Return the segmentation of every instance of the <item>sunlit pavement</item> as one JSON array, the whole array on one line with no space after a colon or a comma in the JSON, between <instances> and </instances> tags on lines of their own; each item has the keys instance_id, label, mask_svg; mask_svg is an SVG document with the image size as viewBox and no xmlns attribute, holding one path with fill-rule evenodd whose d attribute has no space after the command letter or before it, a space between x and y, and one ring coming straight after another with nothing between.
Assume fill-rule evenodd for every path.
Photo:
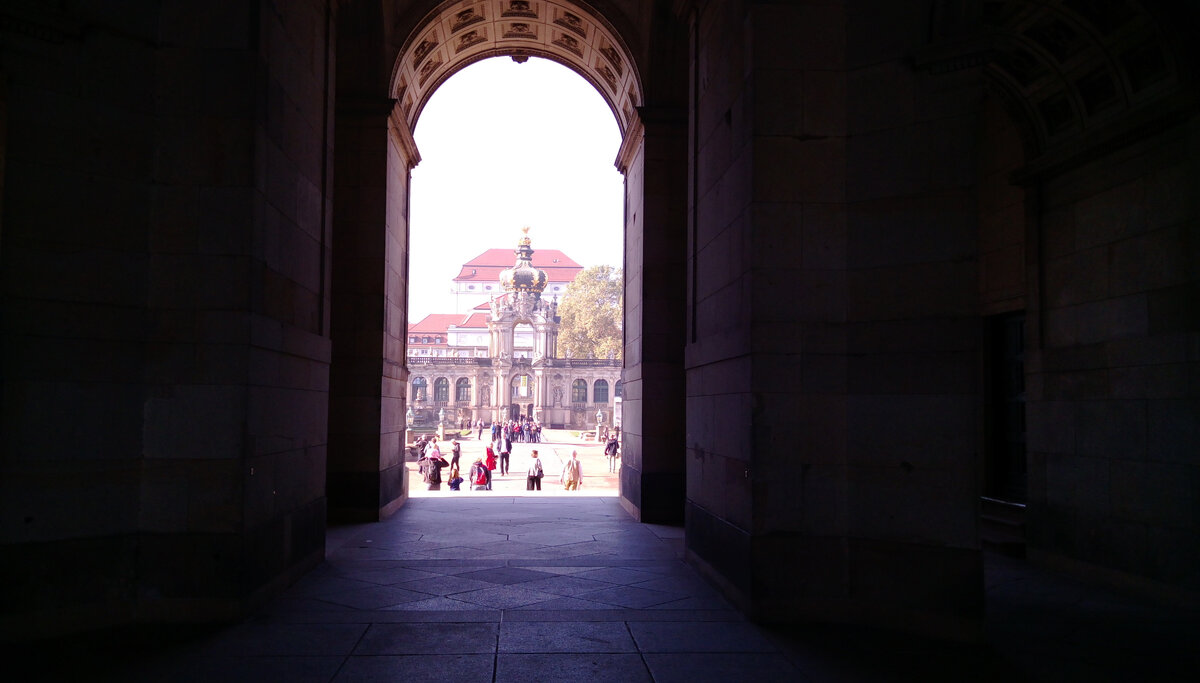
<instances>
[{"instance_id":1,"label":"sunlit pavement","mask_svg":"<svg viewBox=\"0 0 1200 683\"><path fill-rule=\"evenodd\" d=\"M411 458L407 460L409 495L414 498L431 497L518 495L614 496L618 495L618 474L608 472L609 464L604 452L604 442L575 440L567 430L543 430L543 443L513 443L509 473L501 476L499 466L493 472L492 491L475 491L467 481L471 464L478 458L485 458L491 430L485 428L482 442L473 436L461 440L460 475L465 478L460 491L449 490L450 468L442 468L442 482L438 490L430 491L418 469L418 463ZM578 491L565 491L560 479L562 463L569 459L572 450L576 451L581 462L583 483ZM537 449L544 473L541 491L526 491L526 472L531 462L530 451ZM443 456L447 461L451 460L451 439L439 442Z\"/></svg>"}]
</instances>

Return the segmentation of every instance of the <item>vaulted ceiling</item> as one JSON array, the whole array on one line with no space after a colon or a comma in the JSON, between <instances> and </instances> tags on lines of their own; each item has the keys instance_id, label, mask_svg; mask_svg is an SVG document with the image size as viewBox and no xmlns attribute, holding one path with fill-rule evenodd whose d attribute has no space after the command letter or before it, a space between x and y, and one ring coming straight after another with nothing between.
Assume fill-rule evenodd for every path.
<instances>
[{"instance_id":1,"label":"vaulted ceiling","mask_svg":"<svg viewBox=\"0 0 1200 683\"><path fill-rule=\"evenodd\" d=\"M1134 0L991 0L983 2L983 22L992 30L992 51L987 70L1023 105L1026 120L1032 122L1038 148L1045 150L1150 108L1159 113L1180 85L1180 67L1155 16Z\"/></svg>"},{"instance_id":2,"label":"vaulted ceiling","mask_svg":"<svg viewBox=\"0 0 1200 683\"><path fill-rule=\"evenodd\" d=\"M552 59L573 68L599 91L613 110L623 134L628 130L634 118L634 108L642 103L641 88L635 66L629 52L608 23L585 7L566 0L483 0L476 2L456 0L441 3L423 19L404 46L392 74L392 92L405 119L412 129L431 93L444 81L466 65L488 57L509 56L518 61L534 56Z\"/></svg>"}]
</instances>

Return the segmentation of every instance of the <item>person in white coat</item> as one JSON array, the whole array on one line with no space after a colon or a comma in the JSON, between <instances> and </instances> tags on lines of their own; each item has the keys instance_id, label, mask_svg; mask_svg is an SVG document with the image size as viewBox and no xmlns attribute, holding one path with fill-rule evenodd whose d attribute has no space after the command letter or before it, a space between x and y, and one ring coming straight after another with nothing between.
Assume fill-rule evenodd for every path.
<instances>
[{"instance_id":1,"label":"person in white coat","mask_svg":"<svg viewBox=\"0 0 1200 683\"><path fill-rule=\"evenodd\" d=\"M564 486L564 490L578 490L582 480L581 464L577 456L577 452L573 450L570 459L564 463L560 477L560 481Z\"/></svg>"},{"instance_id":2,"label":"person in white coat","mask_svg":"<svg viewBox=\"0 0 1200 683\"><path fill-rule=\"evenodd\" d=\"M541 461L539 459L537 450L532 450L530 463L527 470L527 490L541 490L541 480L544 474Z\"/></svg>"}]
</instances>

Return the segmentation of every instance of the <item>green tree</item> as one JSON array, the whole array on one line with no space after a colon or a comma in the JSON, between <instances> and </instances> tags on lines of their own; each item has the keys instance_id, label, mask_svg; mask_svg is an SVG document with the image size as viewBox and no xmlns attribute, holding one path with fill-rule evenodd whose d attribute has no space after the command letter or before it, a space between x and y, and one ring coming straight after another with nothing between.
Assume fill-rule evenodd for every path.
<instances>
[{"instance_id":1,"label":"green tree","mask_svg":"<svg viewBox=\"0 0 1200 683\"><path fill-rule=\"evenodd\" d=\"M623 342L623 277L621 269L601 265L583 269L568 287L558 309L561 320L558 346L559 356L578 358L621 358Z\"/></svg>"}]
</instances>

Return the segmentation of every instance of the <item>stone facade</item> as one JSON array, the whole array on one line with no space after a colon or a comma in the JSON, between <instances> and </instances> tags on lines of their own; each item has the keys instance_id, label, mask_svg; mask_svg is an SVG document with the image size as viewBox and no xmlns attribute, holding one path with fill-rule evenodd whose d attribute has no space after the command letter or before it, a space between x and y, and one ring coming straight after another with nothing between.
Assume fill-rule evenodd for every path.
<instances>
[{"instance_id":1,"label":"stone facade","mask_svg":"<svg viewBox=\"0 0 1200 683\"><path fill-rule=\"evenodd\" d=\"M415 426L432 427L442 418L451 426L531 417L549 427L583 429L596 428L598 412L604 415L604 424L612 426L619 415L615 410L621 390L621 361L617 359L575 359L558 357L557 340L560 321L557 311L557 297L542 296L550 280L545 270L534 267L530 237L524 236L515 251L516 263L510 268L497 273L496 292L490 299L486 314L467 317L463 324L486 325L487 347L485 353L450 339L451 335L434 333L433 355L408 355L410 394ZM410 327L410 344L416 339L413 330L420 328L420 324ZM422 345L429 336L423 332Z\"/></svg>"},{"instance_id":2,"label":"stone facade","mask_svg":"<svg viewBox=\"0 0 1200 683\"><path fill-rule=\"evenodd\" d=\"M425 429L436 427L439 412L444 410L447 427L463 425L479 420L489 425L494 420L516 419L521 416L532 416L546 427L590 430L595 428L597 410L603 413L605 426L620 425L621 362L617 360L595 359L546 359L536 362L521 358L505 364L494 358L469 359L449 358L409 358L410 381L415 427ZM439 393L440 386L445 388L444 394Z\"/></svg>"},{"instance_id":3,"label":"stone facade","mask_svg":"<svg viewBox=\"0 0 1200 683\"><path fill-rule=\"evenodd\" d=\"M0 336L3 348L0 477L0 572L5 578L0 631L29 635L138 622L226 620L242 616L321 561L328 520L378 520L406 502L400 444L411 396L406 354L409 170L421 161L411 133L428 94L465 63L491 56L556 58L593 84L612 108L624 140L616 162L626 180L622 503L638 520L684 522L686 555L753 619L839 621L963 637L979 624L987 500L1022 509L1030 561L1179 600L1200 600L1200 450L1200 262L1197 203L1200 143L1194 3L934 0L766 3L735 0L549 0L531 3L406 0L186 3L134 0L122 3L6 3L0 6Z\"/></svg>"}]
</instances>

